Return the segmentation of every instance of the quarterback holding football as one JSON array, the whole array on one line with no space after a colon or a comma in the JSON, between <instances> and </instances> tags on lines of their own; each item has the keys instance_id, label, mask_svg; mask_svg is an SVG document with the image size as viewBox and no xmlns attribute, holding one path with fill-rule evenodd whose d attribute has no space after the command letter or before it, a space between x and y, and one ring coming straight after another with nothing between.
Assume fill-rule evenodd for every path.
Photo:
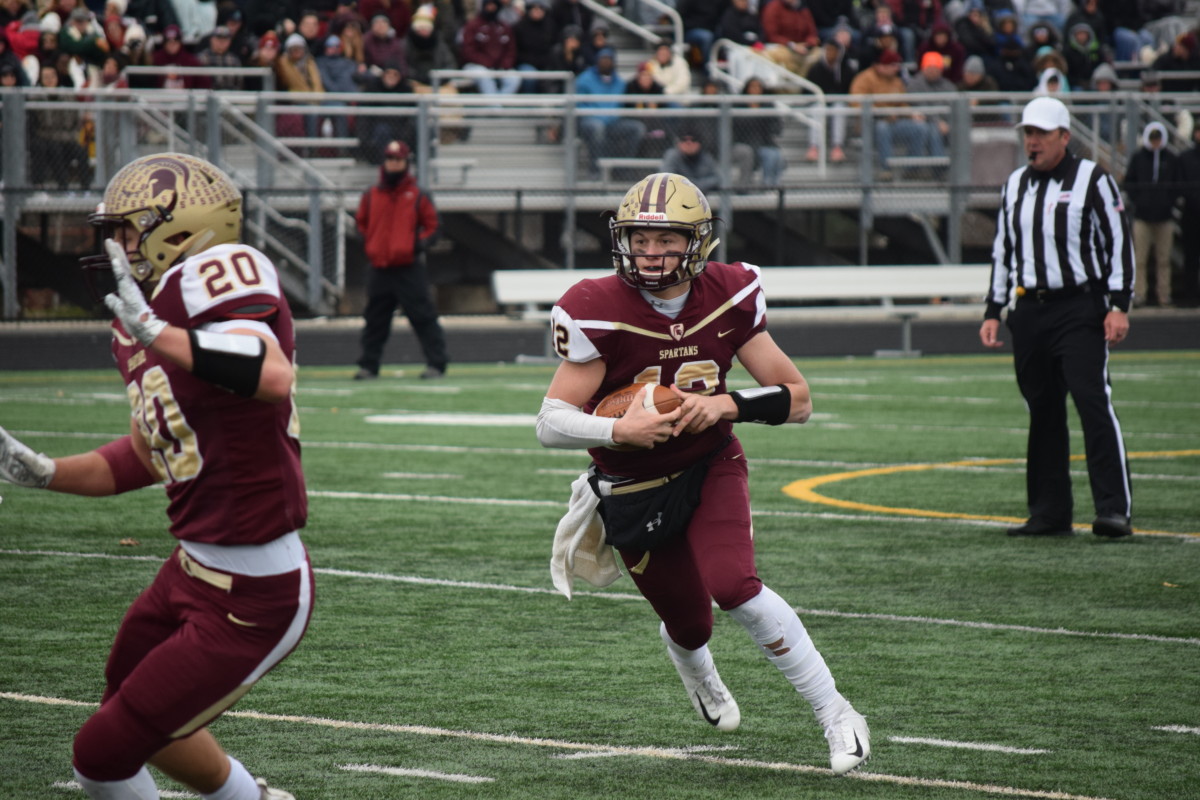
<instances>
[{"instance_id":1,"label":"quarterback holding football","mask_svg":"<svg viewBox=\"0 0 1200 800\"><path fill-rule=\"evenodd\" d=\"M755 567L746 457L733 431L734 423L805 423L813 412L807 381L766 330L766 306L757 266L707 260L717 243L709 202L695 185L680 175L658 172L630 187L610 221L615 274L571 287L552 310L552 333L560 361L536 421L539 440L546 447L587 449L594 463L573 489L586 480L595 514L603 521L603 550L615 547L627 571L660 618L660 635L698 715L721 731L734 731L741 721L738 704L717 673L708 645L713 629L712 601L736 620L813 709L826 735L832 772L840 776L862 764L871 755L867 722L837 690L834 678L791 605L760 581ZM636 397L621 416L601 416L591 413L610 393L636 383L668 386L681 402L673 411ZM736 357L760 387L729 392L725 380ZM576 490L568 516L578 518L589 498ZM602 565L604 555L591 552L587 560ZM556 536L556 560L564 526Z\"/></svg>"},{"instance_id":2,"label":"quarterback holding football","mask_svg":"<svg viewBox=\"0 0 1200 800\"><path fill-rule=\"evenodd\" d=\"M259 251L241 243L242 195L227 175L210 163L186 154L166 153L136 159L114 175L91 222L105 232L104 255L84 258L84 269L112 269L117 289L104 300L114 315L112 351L133 408L129 434L89 452L53 459L35 452L0 428L0 479L24 486L86 496L107 496L165 483L171 534L180 541L151 584L128 609L109 654L100 709L85 722L75 738L73 764L77 780L93 800L146 800L159 797L148 763L211 800L291 800L292 794L269 787L223 750L206 728L297 646L309 623L313 586L308 556L298 532L306 522L307 506L293 393L295 347L291 314L272 262Z\"/></svg>"}]
</instances>

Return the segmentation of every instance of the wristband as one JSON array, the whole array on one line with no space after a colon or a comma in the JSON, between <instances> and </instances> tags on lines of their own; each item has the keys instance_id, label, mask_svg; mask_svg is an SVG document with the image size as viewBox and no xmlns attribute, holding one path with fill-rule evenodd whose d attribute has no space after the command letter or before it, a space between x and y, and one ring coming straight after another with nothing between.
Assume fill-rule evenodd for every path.
<instances>
[{"instance_id":1,"label":"wristband","mask_svg":"<svg viewBox=\"0 0 1200 800\"><path fill-rule=\"evenodd\" d=\"M96 451L108 464L114 480L114 494L119 494L151 485L158 482L158 478L148 470L134 449L131 435L127 435L102 446Z\"/></svg>"},{"instance_id":2,"label":"wristband","mask_svg":"<svg viewBox=\"0 0 1200 800\"><path fill-rule=\"evenodd\" d=\"M734 391L729 394L738 408L737 422L752 422L771 425L779 425L787 422L791 412L791 393L787 386L781 384L773 386Z\"/></svg>"},{"instance_id":3,"label":"wristband","mask_svg":"<svg viewBox=\"0 0 1200 800\"><path fill-rule=\"evenodd\" d=\"M189 329L188 334L191 345L193 363L192 372L195 376L228 390L243 397L252 397L257 392L266 351L264 342L256 336L244 334L227 334L201 330Z\"/></svg>"}]
</instances>

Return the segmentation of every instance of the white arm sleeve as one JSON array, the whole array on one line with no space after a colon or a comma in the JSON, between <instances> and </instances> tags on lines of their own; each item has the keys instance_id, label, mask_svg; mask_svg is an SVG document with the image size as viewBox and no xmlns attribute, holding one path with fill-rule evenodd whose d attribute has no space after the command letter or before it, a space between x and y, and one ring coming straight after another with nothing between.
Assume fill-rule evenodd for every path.
<instances>
[{"instance_id":1,"label":"white arm sleeve","mask_svg":"<svg viewBox=\"0 0 1200 800\"><path fill-rule=\"evenodd\" d=\"M595 416L583 413L581 409L562 400L544 398L536 423L536 431L539 442L545 447L569 449L583 449L614 444L612 433L616 419Z\"/></svg>"}]
</instances>

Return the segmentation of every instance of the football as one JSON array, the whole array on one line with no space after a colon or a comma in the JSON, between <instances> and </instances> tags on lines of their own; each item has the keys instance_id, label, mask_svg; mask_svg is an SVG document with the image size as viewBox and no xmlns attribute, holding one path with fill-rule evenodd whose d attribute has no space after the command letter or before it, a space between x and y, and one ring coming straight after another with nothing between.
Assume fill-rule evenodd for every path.
<instances>
[{"instance_id":1,"label":"football","mask_svg":"<svg viewBox=\"0 0 1200 800\"><path fill-rule=\"evenodd\" d=\"M615 390L603 398L593 411L594 416L617 418L623 417L636 395L644 386L648 388L643 401L643 406L660 414L671 412L680 406L680 400L668 387L657 384L633 383Z\"/></svg>"}]
</instances>

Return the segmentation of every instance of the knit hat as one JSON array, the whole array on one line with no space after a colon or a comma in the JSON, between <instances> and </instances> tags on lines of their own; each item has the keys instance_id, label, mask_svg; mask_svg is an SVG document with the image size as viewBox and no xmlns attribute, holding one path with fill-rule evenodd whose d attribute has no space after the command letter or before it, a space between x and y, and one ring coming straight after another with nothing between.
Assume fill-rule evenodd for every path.
<instances>
[{"instance_id":1,"label":"knit hat","mask_svg":"<svg viewBox=\"0 0 1200 800\"><path fill-rule=\"evenodd\" d=\"M269 43L278 48L280 41L278 36L275 31L269 30L262 35L259 40L258 45L260 49Z\"/></svg>"},{"instance_id":2,"label":"knit hat","mask_svg":"<svg viewBox=\"0 0 1200 800\"><path fill-rule=\"evenodd\" d=\"M976 54L970 56L965 60L963 70L965 74L984 74L986 70L982 57Z\"/></svg>"},{"instance_id":3,"label":"knit hat","mask_svg":"<svg viewBox=\"0 0 1200 800\"><path fill-rule=\"evenodd\" d=\"M437 9L431 4L423 4L417 8L412 17L410 27L418 33L422 35L427 35L433 31L436 21Z\"/></svg>"},{"instance_id":4,"label":"knit hat","mask_svg":"<svg viewBox=\"0 0 1200 800\"><path fill-rule=\"evenodd\" d=\"M165 26L163 33L164 41L181 41L182 36L180 26L173 24Z\"/></svg>"},{"instance_id":5,"label":"knit hat","mask_svg":"<svg viewBox=\"0 0 1200 800\"><path fill-rule=\"evenodd\" d=\"M287 38L285 42L285 49L290 49L294 47L298 47L307 48L307 43L304 37L298 33L292 33Z\"/></svg>"},{"instance_id":6,"label":"knit hat","mask_svg":"<svg viewBox=\"0 0 1200 800\"><path fill-rule=\"evenodd\" d=\"M342 45L341 39L335 35L331 35L325 40L324 45L326 48L335 47L341 47Z\"/></svg>"},{"instance_id":7,"label":"knit hat","mask_svg":"<svg viewBox=\"0 0 1200 800\"><path fill-rule=\"evenodd\" d=\"M1091 78L1093 89L1098 81L1102 80L1111 82L1115 86L1118 82L1118 77L1114 68L1109 64L1105 62L1098 65L1093 72Z\"/></svg>"},{"instance_id":8,"label":"knit hat","mask_svg":"<svg viewBox=\"0 0 1200 800\"><path fill-rule=\"evenodd\" d=\"M944 69L944 61L942 55L935 51L929 51L922 56L919 67L923 70L934 65L940 69Z\"/></svg>"},{"instance_id":9,"label":"knit hat","mask_svg":"<svg viewBox=\"0 0 1200 800\"><path fill-rule=\"evenodd\" d=\"M885 65L890 64L900 64L903 60L900 54L894 50L884 50L878 58L878 63Z\"/></svg>"}]
</instances>

